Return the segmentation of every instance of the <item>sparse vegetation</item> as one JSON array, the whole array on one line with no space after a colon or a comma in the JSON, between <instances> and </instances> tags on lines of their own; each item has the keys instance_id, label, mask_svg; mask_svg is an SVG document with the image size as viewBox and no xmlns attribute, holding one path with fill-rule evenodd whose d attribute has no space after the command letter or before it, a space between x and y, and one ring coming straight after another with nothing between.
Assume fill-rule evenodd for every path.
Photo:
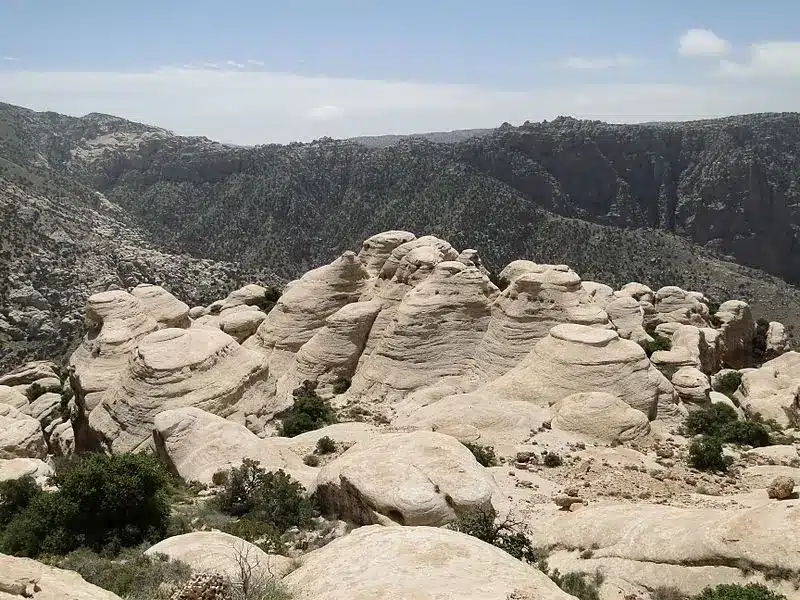
<instances>
[{"instance_id":1,"label":"sparse vegetation","mask_svg":"<svg viewBox=\"0 0 800 600\"><path fill-rule=\"evenodd\" d=\"M335 441L328 436L324 436L317 440L315 452L322 455L329 454L336 452L337 447Z\"/></svg>"},{"instance_id":2,"label":"sparse vegetation","mask_svg":"<svg viewBox=\"0 0 800 600\"><path fill-rule=\"evenodd\" d=\"M484 446L480 444L471 442L462 442L472 453L478 462L480 464L485 467L491 467L499 465L499 461L492 446Z\"/></svg>"},{"instance_id":3,"label":"sparse vegetation","mask_svg":"<svg viewBox=\"0 0 800 600\"><path fill-rule=\"evenodd\" d=\"M686 600L687 596L676 587L668 586L658 586L651 592L651 600Z\"/></svg>"},{"instance_id":4,"label":"sparse vegetation","mask_svg":"<svg viewBox=\"0 0 800 600\"><path fill-rule=\"evenodd\" d=\"M279 430L281 435L288 437L293 437L302 433L315 430L336 422L336 416L328 402L319 397L316 391L317 383L306 380L302 385L293 391L294 401L293 406L287 411L280 415L281 423Z\"/></svg>"},{"instance_id":5,"label":"sparse vegetation","mask_svg":"<svg viewBox=\"0 0 800 600\"><path fill-rule=\"evenodd\" d=\"M645 343L644 348L647 356L650 357L655 351L667 351L671 349L671 340L655 331L655 328L648 328L646 331L652 340Z\"/></svg>"},{"instance_id":6,"label":"sparse vegetation","mask_svg":"<svg viewBox=\"0 0 800 600\"><path fill-rule=\"evenodd\" d=\"M730 443L758 447L771 445L770 433L766 425L755 420L743 421L739 420L734 409L725 404L718 403L706 408L692 411L684 421L684 426L690 435L703 434L717 439L722 443Z\"/></svg>"},{"instance_id":7,"label":"sparse vegetation","mask_svg":"<svg viewBox=\"0 0 800 600\"><path fill-rule=\"evenodd\" d=\"M334 381L332 385L332 389L333 393L337 395L346 392L350 388L351 384L350 378L340 375Z\"/></svg>"},{"instance_id":8,"label":"sparse vegetation","mask_svg":"<svg viewBox=\"0 0 800 600\"><path fill-rule=\"evenodd\" d=\"M41 493L41 489L32 477L28 475L20 478L0 482L0 528L6 526L16 515L24 510L37 495Z\"/></svg>"},{"instance_id":9,"label":"sparse vegetation","mask_svg":"<svg viewBox=\"0 0 800 600\"><path fill-rule=\"evenodd\" d=\"M492 509L476 509L463 514L452 527L458 531L470 535L501 549L518 559L536 566L541 570L547 572L547 551L533 546L528 538L521 530L521 524L507 518L498 523L496 510Z\"/></svg>"},{"instance_id":10,"label":"sparse vegetation","mask_svg":"<svg viewBox=\"0 0 800 600\"><path fill-rule=\"evenodd\" d=\"M732 463L732 458L724 456L722 443L718 438L706 435L701 435L691 441L689 448L689 463L695 468L701 470L726 472Z\"/></svg>"},{"instance_id":11,"label":"sparse vegetation","mask_svg":"<svg viewBox=\"0 0 800 600\"><path fill-rule=\"evenodd\" d=\"M316 467L320 465L320 457L315 454L309 454L303 457L303 461L305 465L312 467Z\"/></svg>"},{"instance_id":12,"label":"sparse vegetation","mask_svg":"<svg viewBox=\"0 0 800 600\"><path fill-rule=\"evenodd\" d=\"M719 378L718 388L720 392L730 397L737 390L741 383L742 377L742 373L738 371L730 371Z\"/></svg>"},{"instance_id":13,"label":"sparse vegetation","mask_svg":"<svg viewBox=\"0 0 800 600\"><path fill-rule=\"evenodd\" d=\"M587 574L579 572L570 572L562 575L556 568L548 574L551 580L559 586L563 591L576 597L580 600L599 600L599 588L602 583L604 578L601 572L597 570L590 578Z\"/></svg>"},{"instance_id":14,"label":"sparse vegetation","mask_svg":"<svg viewBox=\"0 0 800 600\"><path fill-rule=\"evenodd\" d=\"M761 584L754 583L750 583L746 585L728 584L721 584L714 587L707 587L701 593L694 597L695 600L786 600L785 596L773 591Z\"/></svg>"},{"instance_id":15,"label":"sparse vegetation","mask_svg":"<svg viewBox=\"0 0 800 600\"><path fill-rule=\"evenodd\" d=\"M545 467L552 468L562 466L563 460L559 455L553 452L547 452L543 454L543 463Z\"/></svg>"}]
</instances>

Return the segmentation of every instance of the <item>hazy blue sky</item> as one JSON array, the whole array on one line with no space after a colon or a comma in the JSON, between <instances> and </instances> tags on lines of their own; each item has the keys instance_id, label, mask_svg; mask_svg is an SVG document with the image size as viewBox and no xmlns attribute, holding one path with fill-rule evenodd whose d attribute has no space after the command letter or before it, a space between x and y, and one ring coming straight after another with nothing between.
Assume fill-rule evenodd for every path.
<instances>
[{"instance_id":1,"label":"hazy blue sky","mask_svg":"<svg viewBox=\"0 0 800 600\"><path fill-rule=\"evenodd\" d=\"M284 1L254 0L140 0L133 2L86 0L0 0L0 101L75 114L107 112L167 127L181 133L200 134L226 141L245 143L493 126L566 114L615 121L694 118L742 112L800 110L800 1L774 0L758 3L733 0L605 1L467 0L304 0Z\"/></svg>"}]
</instances>

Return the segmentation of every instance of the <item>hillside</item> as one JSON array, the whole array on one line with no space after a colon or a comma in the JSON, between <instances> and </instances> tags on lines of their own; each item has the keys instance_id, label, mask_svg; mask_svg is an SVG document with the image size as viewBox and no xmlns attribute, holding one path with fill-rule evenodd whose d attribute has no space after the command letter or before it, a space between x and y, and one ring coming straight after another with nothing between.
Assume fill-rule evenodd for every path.
<instances>
[{"instance_id":1,"label":"hillside","mask_svg":"<svg viewBox=\"0 0 800 600\"><path fill-rule=\"evenodd\" d=\"M0 105L0 157L60 180L52 189L65 190L65 184L98 193L119 210L114 218L146 237L155 249L274 272L285 281L328 260L377 231L395 229L433 233L450 240L457 248L475 247L494 271L518 256L549 263L568 263L586 279L597 279L614 286L637 280L656 288L669 284L701 290L716 300L734 296L749 301L756 313L794 324L800 314L800 294L789 283L800 281L800 254L795 250L800 196L800 114L761 114L698 122L615 125L564 118L514 127L506 125L489 133L446 144L412 136L371 148L358 141L321 140L313 143L236 148L98 114L75 118Z\"/></svg>"}]
</instances>

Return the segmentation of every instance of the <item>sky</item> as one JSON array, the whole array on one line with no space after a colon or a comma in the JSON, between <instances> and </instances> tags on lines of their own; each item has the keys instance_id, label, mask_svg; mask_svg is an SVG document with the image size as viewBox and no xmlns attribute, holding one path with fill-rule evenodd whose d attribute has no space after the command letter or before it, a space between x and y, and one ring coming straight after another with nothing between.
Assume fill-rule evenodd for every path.
<instances>
[{"instance_id":1,"label":"sky","mask_svg":"<svg viewBox=\"0 0 800 600\"><path fill-rule=\"evenodd\" d=\"M79 116L92 112L113 114L175 131L243 145L346 137L488 127L569 116L619 122L698 119L745 112L800 111L800 3L795 0L670 0L491 0L138 0L131 2L102 0L0 0L0 101Z\"/></svg>"}]
</instances>

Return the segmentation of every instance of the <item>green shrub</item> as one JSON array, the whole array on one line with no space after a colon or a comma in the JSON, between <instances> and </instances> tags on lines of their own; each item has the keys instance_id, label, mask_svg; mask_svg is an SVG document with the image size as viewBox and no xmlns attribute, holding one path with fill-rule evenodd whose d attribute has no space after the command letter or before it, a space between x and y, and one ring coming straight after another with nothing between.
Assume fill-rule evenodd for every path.
<instances>
[{"instance_id":1,"label":"green shrub","mask_svg":"<svg viewBox=\"0 0 800 600\"><path fill-rule=\"evenodd\" d=\"M41 491L41 490L32 477L28 475L20 478L0 482L0 527L7 525L12 519L17 514L24 510Z\"/></svg>"},{"instance_id":2,"label":"green shrub","mask_svg":"<svg viewBox=\"0 0 800 600\"><path fill-rule=\"evenodd\" d=\"M307 454L303 459L304 464L311 467L318 467L320 463L320 460L318 456L314 454Z\"/></svg>"},{"instance_id":3,"label":"green shrub","mask_svg":"<svg viewBox=\"0 0 800 600\"><path fill-rule=\"evenodd\" d=\"M306 380L302 386L293 391L294 400L292 408L280 415L281 423L279 429L282 436L293 437L302 433L315 430L336 422L335 414L329 404L318 396L316 392L317 383Z\"/></svg>"},{"instance_id":4,"label":"green shrub","mask_svg":"<svg viewBox=\"0 0 800 600\"><path fill-rule=\"evenodd\" d=\"M192 574L189 566L179 561L169 560L165 555L146 556L141 553L141 548L130 549L114 559L108 558L84 548L72 552L63 557L47 556L42 558L43 562L59 568L76 571L88 582L114 593L129 600L168 600L170 591L164 589L165 585L179 587L187 581Z\"/></svg>"},{"instance_id":5,"label":"green shrub","mask_svg":"<svg viewBox=\"0 0 800 600\"><path fill-rule=\"evenodd\" d=\"M167 492L169 478L154 456L142 454L124 454L109 456L96 454L62 463L66 468L57 469L53 482L59 487L58 491L41 493L32 498L31 502L9 522L3 534L0 546L7 553L34 557L41 553L64 553L84 545L97 552L101 548L113 550L137 544L145 540L161 539L168 528L170 510Z\"/></svg>"},{"instance_id":6,"label":"green shrub","mask_svg":"<svg viewBox=\"0 0 800 600\"><path fill-rule=\"evenodd\" d=\"M705 435L701 435L690 442L689 449L689 463L695 468L701 470L726 472L732 462L732 458L723 456L723 449L722 442L716 437Z\"/></svg>"},{"instance_id":7,"label":"green shrub","mask_svg":"<svg viewBox=\"0 0 800 600\"><path fill-rule=\"evenodd\" d=\"M338 395L344 393L350 388L351 384L351 379L341 375L333 382L332 389L333 393Z\"/></svg>"},{"instance_id":8,"label":"green shrub","mask_svg":"<svg viewBox=\"0 0 800 600\"><path fill-rule=\"evenodd\" d=\"M497 512L493 509L475 509L460 515L458 519L451 527L457 531L470 535L495 546L505 551L519 560L535 565L546 572L547 551L543 549L534 547L524 533L517 528L517 524L507 520L497 523Z\"/></svg>"},{"instance_id":9,"label":"green shrub","mask_svg":"<svg viewBox=\"0 0 800 600\"><path fill-rule=\"evenodd\" d=\"M651 600L684 600L688 597L677 588L672 586L658 586L651 592Z\"/></svg>"},{"instance_id":10,"label":"green shrub","mask_svg":"<svg viewBox=\"0 0 800 600\"><path fill-rule=\"evenodd\" d=\"M647 356L650 357L655 351L669 351L671 348L671 340L668 338L657 333L654 330L647 333L654 339L645 343L644 348Z\"/></svg>"},{"instance_id":11,"label":"green shrub","mask_svg":"<svg viewBox=\"0 0 800 600\"><path fill-rule=\"evenodd\" d=\"M499 462L492 446L485 446L471 442L462 442L464 446L468 448L471 451L478 463L485 467L490 467L497 466Z\"/></svg>"},{"instance_id":12,"label":"green shrub","mask_svg":"<svg viewBox=\"0 0 800 600\"><path fill-rule=\"evenodd\" d=\"M785 596L777 593L773 591L761 584L750 583L744 586L736 584L721 584L714 587L707 587L701 593L694 597L697 600L785 600Z\"/></svg>"},{"instance_id":13,"label":"green shrub","mask_svg":"<svg viewBox=\"0 0 800 600\"><path fill-rule=\"evenodd\" d=\"M585 573L575 572L571 572L561 575L557 568L548 574L552 581L565 592L579 598L579 600L599 600L599 587L603 581L602 575L598 570L590 580Z\"/></svg>"},{"instance_id":14,"label":"green shrub","mask_svg":"<svg viewBox=\"0 0 800 600\"><path fill-rule=\"evenodd\" d=\"M706 408L693 411L688 415L684 422L685 429L692 435L701 434L717 438L724 443L746 444L755 447L770 445L771 441L768 429L764 424L756 421L739 421L735 412L730 406L719 403Z\"/></svg>"},{"instance_id":15,"label":"green shrub","mask_svg":"<svg viewBox=\"0 0 800 600\"><path fill-rule=\"evenodd\" d=\"M317 440L316 447L316 452L319 454L330 454L336 452L337 447L335 441L328 436L324 436Z\"/></svg>"},{"instance_id":16,"label":"green shrub","mask_svg":"<svg viewBox=\"0 0 800 600\"><path fill-rule=\"evenodd\" d=\"M304 527L309 526L311 515L311 504L304 494L305 490L301 484L295 481L283 471L267 472L258 466L258 461L245 459L242 465L229 471L227 481L215 499L216 506L224 513L236 516L244 516L270 524L282 533L293 526Z\"/></svg>"},{"instance_id":17,"label":"green shrub","mask_svg":"<svg viewBox=\"0 0 800 600\"><path fill-rule=\"evenodd\" d=\"M742 375L739 371L731 371L720 377L717 384L719 392L729 396L733 394L737 390L741 383Z\"/></svg>"},{"instance_id":18,"label":"green shrub","mask_svg":"<svg viewBox=\"0 0 800 600\"><path fill-rule=\"evenodd\" d=\"M258 543L260 547L269 553L281 553L285 550L282 545L280 540L281 532L272 524L267 522L245 517L240 519L229 522L222 530L227 533L241 538L252 543Z\"/></svg>"},{"instance_id":19,"label":"green shrub","mask_svg":"<svg viewBox=\"0 0 800 600\"><path fill-rule=\"evenodd\" d=\"M772 443L769 432L763 424L751 421L737 421L725 425L721 433L721 437L725 442L756 447L768 446Z\"/></svg>"},{"instance_id":20,"label":"green shrub","mask_svg":"<svg viewBox=\"0 0 800 600\"><path fill-rule=\"evenodd\" d=\"M553 468L561 466L563 462L562 458L557 454L552 452L548 452L543 455L543 465L549 468Z\"/></svg>"}]
</instances>

